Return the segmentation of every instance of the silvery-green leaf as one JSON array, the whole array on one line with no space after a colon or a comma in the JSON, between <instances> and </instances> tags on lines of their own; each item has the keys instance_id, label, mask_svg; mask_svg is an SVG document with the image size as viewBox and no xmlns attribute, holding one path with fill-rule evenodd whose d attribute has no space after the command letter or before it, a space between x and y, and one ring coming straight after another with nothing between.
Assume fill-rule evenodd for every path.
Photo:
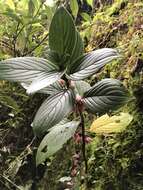
<instances>
[{"instance_id":1,"label":"silvery-green leaf","mask_svg":"<svg viewBox=\"0 0 143 190\"><path fill-rule=\"evenodd\" d=\"M69 70L68 68L69 75L68 77L73 80L81 80L86 78L96 73L103 67L108 63L114 59L119 57L119 56L118 52L114 49L108 48L104 48L102 49L96 50L86 54L80 57L74 62L71 64Z\"/></svg>"},{"instance_id":2,"label":"silvery-green leaf","mask_svg":"<svg viewBox=\"0 0 143 190\"><path fill-rule=\"evenodd\" d=\"M23 82L30 81L30 83L34 79L39 76L43 73L45 73L45 74L53 71L57 71L59 70L58 66L54 64L50 61L46 59L35 57L20 57L16 58L11 58L0 62L0 79L8 80L13 81Z\"/></svg>"},{"instance_id":3,"label":"silvery-green leaf","mask_svg":"<svg viewBox=\"0 0 143 190\"><path fill-rule=\"evenodd\" d=\"M63 120L59 122L59 123L48 130L48 132L52 131L53 129L58 127L59 126L63 125L69 122L70 121L66 118L63 119Z\"/></svg>"},{"instance_id":4,"label":"silvery-green leaf","mask_svg":"<svg viewBox=\"0 0 143 190\"><path fill-rule=\"evenodd\" d=\"M40 145L37 152L36 159L36 165L38 165L42 163L48 158L54 154L59 150L62 148L63 144L65 144L74 134L79 124L80 123L76 121L72 121L70 122L58 124L57 126L54 126L52 130L45 136Z\"/></svg>"},{"instance_id":5,"label":"silvery-green leaf","mask_svg":"<svg viewBox=\"0 0 143 190\"><path fill-rule=\"evenodd\" d=\"M51 84L52 84L61 78L61 77L63 73L61 72L52 72L50 73L44 74L46 73L44 73L39 76L34 80L32 82L28 88L27 91L28 94L33 93L50 85Z\"/></svg>"},{"instance_id":6,"label":"silvery-green leaf","mask_svg":"<svg viewBox=\"0 0 143 190\"><path fill-rule=\"evenodd\" d=\"M5 60L0 62L0 79L5 80L21 82L32 82L32 83L27 91L30 93L34 92L43 88L54 82L61 77L62 73L60 72L59 71L59 67L54 63L53 63L49 60L41 58L35 57L20 57L16 58L13 58Z\"/></svg>"},{"instance_id":7,"label":"silvery-green leaf","mask_svg":"<svg viewBox=\"0 0 143 190\"><path fill-rule=\"evenodd\" d=\"M52 84L46 87L41 89L42 90L37 91L37 93L43 93L49 95L56 94L58 92L63 90L64 88L60 82L58 81L57 81ZM21 86L27 90L29 88L30 84L26 83L21 83Z\"/></svg>"},{"instance_id":8,"label":"silvery-green leaf","mask_svg":"<svg viewBox=\"0 0 143 190\"><path fill-rule=\"evenodd\" d=\"M127 91L120 81L119 81L115 79L104 79L97 83L86 92L85 91L83 101L86 109L93 113L106 113L110 110L114 110L117 109L123 105L127 102L127 98L128 96Z\"/></svg>"},{"instance_id":9,"label":"silvery-green leaf","mask_svg":"<svg viewBox=\"0 0 143 190\"><path fill-rule=\"evenodd\" d=\"M64 7L60 7L56 12L53 17L50 27L49 32L49 45L51 50L56 52L60 55L71 55L72 52L75 44L75 28L73 20L71 16L68 12Z\"/></svg>"},{"instance_id":10,"label":"silvery-green leaf","mask_svg":"<svg viewBox=\"0 0 143 190\"><path fill-rule=\"evenodd\" d=\"M52 95L46 99L37 112L33 122L33 129L36 134L36 135L40 135L47 131L48 131L48 129L52 127L58 123L72 111L74 107L74 97L72 90L64 90L60 92L55 94L56 95Z\"/></svg>"},{"instance_id":11,"label":"silvery-green leaf","mask_svg":"<svg viewBox=\"0 0 143 190\"><path fill-rule=\"evenodd\" d=\"M84 81L74 81L75 87L75 92L81 96L83 96L84 93L90 89L90 84Z\"/></svg>"}]
</instances>

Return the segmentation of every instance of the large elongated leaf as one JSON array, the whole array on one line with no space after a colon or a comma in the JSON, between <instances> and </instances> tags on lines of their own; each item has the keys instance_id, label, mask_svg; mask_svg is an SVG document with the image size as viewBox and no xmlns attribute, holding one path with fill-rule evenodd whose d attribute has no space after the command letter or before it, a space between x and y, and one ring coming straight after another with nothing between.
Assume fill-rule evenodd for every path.
<instances>
[{"instance_id":1,"label":"large elongated leaf","mask_svg":"<svg viewBox=\"0 0 143 190\"><path fill-rule=\"evenodd\" d=\"M76 31L76 39L74 48L72 52L71 59L71 63L75 61L76 59L82 55L83 55L84 49L83 41L82 40L78 31Z\"/></svg>"},{"instance_id":2,"label":"large elongated leaf","mask_svg":"<svg viewBox=\"0 0 143 190\"><path fill-rule=\"evenodd\" d=\"M47 158L51 156L55 153L60 149L62 148L63 144L65 144L74 134L79 124L79 122L75 121L70 121L72 122L62 123L64 124L59 124L53 127L53 129L45 136L40 145L37 152L36 159L36 165L38 165L45 161Z\"/></svg>"},{"instance_id":3,"label":"large elongated leaf","mask_svg":"<svg viewBox=\"0 0 143 190\"><path fill-rule=\"evenodd\" d=\"M58 55L68 54L66 55L71 55L73 49L75 44L75 40L76 36L75 32L75 28L73 20L71 16L67 11L67 10L62 7L60 7L56 12L53 18L50 26L49 35L49 45L51 50L56 52L60 54Z\"/></svg>"},{"instance_id":4,"label":"large elongated leaf","mask_svg":"<svg viewBox=\"0 0 143 190\"><path fill-rule=\"evenodd\" d=\"M70 65L69 74L70 72L69 78L71 78L73 80L81 80L86 78L96 73L97 72L104 66L111 61L119 56L118 52L116 50L109 48L105 48L97 50L96 50L90 53L88 53L82 56L77 60Z\"/></svg>"},{"instance_id":5,"label":"large elongated leaf","mask_svg":"<svg viewBox=\"0 0 143 190\"><path fill-rule=\"evenodd\" d=\"M85 91L83 101L87 110L91 111L93 113L105 113L109 111L110 110L114 110L118 108L124 104L127 100L127 92L121 82L115 79L103 79L103 80L94 85L93 87L86 92Z\"/></svg>"},{"instance_id":6,"label":"large elongated leaf","mask_svg":"<svg viewBox=\"0 0 143 190\"><path fill-rule=\"evenodd\" d=\"M39 135L40 135L45 132L49 130L48 129L52 127L58 123L67 115L73 110L74 102L73 92L70 90L63 90L63 91L58 93L54 95L49 97L41 106L36 114L35 118L33 122L33 128L36 134Z\"/></svg>"},{"instance_id":7,"label":"large elongated leaf","mask_svg":"<svg viewBox=\"0 0 143 190\"><path fill-rule=\"evenodd\" d=\"M26 82L32 82L32 83L27 91L30 93L34 92L51 84L61 77L62 73L60 71L59 73L59 68L54 62L53 64L50 60L42 59L44 58L30 57L20 57L18 58L13 58L5 60L0 62L0 79L3 79L11 81Z\"/></svg>"}]
</instances>

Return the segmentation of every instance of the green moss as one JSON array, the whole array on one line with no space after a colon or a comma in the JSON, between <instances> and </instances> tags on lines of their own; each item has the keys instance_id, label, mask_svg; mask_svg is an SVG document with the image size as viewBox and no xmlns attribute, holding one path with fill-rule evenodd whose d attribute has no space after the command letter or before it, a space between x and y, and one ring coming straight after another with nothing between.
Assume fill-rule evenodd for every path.
<instances>
[{"instance_id":1,"label":"green moss","mask_svg":"<svg viewBox=\"0 0 143 190\"><path fill-rule=\"evenodd\" d=\"M131 95L131 101L119 111L124 111L128 112L134 116L134 120L125 132L117 135L107 136L96 136L93 142L89 147L89 172L88 189L101 190L141 190L143 186L143 175L142 171L143 167L142 161L143 153L142 145L143 141L143 118L142 114L143 110L143 100L142 96L143 88L142 86L143 82L142 72L143 68L143 35L142 31L143 15L143 5L141 1L137 3L132 3L128 1L117 1L110 7L104 7L103 12L97 12L93 20L92 27L90 27L91 35L89 39L89 44L87 47L87 51L95 48L109 47L118 48L123 57L119 60L115 61L111 64L107 65L105 69L95 77L99 80L105 77L109 77L121 79L124 84L128 88ZM121 6L122 2L126 3L124 7Z\"/></svg>"}]
</instances>

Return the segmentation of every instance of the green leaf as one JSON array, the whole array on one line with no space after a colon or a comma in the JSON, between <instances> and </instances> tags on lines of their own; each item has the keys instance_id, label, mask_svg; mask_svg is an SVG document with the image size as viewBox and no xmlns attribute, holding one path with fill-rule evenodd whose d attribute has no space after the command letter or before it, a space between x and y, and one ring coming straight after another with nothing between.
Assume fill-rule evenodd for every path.
<instances>
[{"instance_id":1,"label":"green leaf","mask_svg":"<svg viewBox=\"0 0 143 190\"><path fill-rule=\"evenodd\" d=\"M59 72L59 67L55 64L48 60L42 58L32 57L20 57L18 58L13 58L5 60L0 62L0 79L5 80L23 82L30 82L31 84L27 90L28 93L32 93L37 91L53 83L61 77L62 73L63 72Z\"/></svg>"},{"instance_id":2,"label":"green leaf","mask_svg":"<svg viewBox=\"0 0 143 190\"><path fill-rule=\"evenodd\" d=\"M36 159L36 165L38 165L44 162L47 158L51 156L55 153L62 148L63 144L65 144L74 134L79 124L79 122L75 121L70 121L72 122L62 123L64 124L59 124L56 126L54 126L52 130L45 136L40 145L37 152Z\"/></svg>"},{"instance_id":3,"label":"green leaf","mask_svg":"<svg viewBox=\"0 0 143 190\"><path fill-rule=\"evenodd\" d=\"M71 63L75 61L76 59L82 55L83 55L84 49L83 41L82 40L78 31L76 31L76 39L74 48L72 52L71 56L70 60L71 58Z\"/></svg>"},{"instance_id":4,"label":"green leaf","mask_svg":"<svg viewBox=\"0 0 143 190\"><path fill-rule=\"evenodd\" d=\"M86 78L96 73L103 67L108 63L119 56L118 52L116 50L109 48L104 48L102 49L96 50L90 53L88 53L82 56L70 65L69 71L67 71L71 74L68 77L73 80L81 80Z\"/></svg>"},{"instance_id":5,"label":"green leaf","mask_svg":"<svg viewBox=\"0 0 143 190\"><path fill-rule=\"evenodd\" d=\"M9 17L14 21L19 22L17 23L22 23L22 20L20 19L20 15L16 14L12 9L9 8L2 13L2 14L8 16Z\"/></svg>"},{"instance_id":6,"label":"green leaf","mask_svg":"<svg viewBox=\"0 0 143 190\"><path fill-rule=\"evenodd\" d=\"M74 23L72 18L65 8L61 7L56 11L56 12L54 16L53 17L50 27L49 34L49 45L51 50L56 52L60 55L66 55L70 56L74 48L76 35L75 32L75 28Z\"/></svg>"},{"instance_id":7,"label":"green leaf","mask_svg":"<svg viewBox=\"0 0 143 190\"><path fill-rule=\"evenodd\" d=\"M74 17L76 18L78 13L79 8L77 0L70 0L70 8Z\"/></svg>"},{"instance_id":8,"label":"green leaf","mask_svg":"<svg viewBox=\"0 0 143 190\"><path fill-rule=\"evenodd\" d=\"M89 14L85 13L81 13L82 18L86 21L89 22L91 21L91 18Z\"/></svg>"},{"instance_id":9,"label":"green leaf","mask_svg":"<svg viewBox=\"0 0 143 190\"><path fill-rule=\"evenodd\" d=\"M81 96L83 96L84 93L90 89L90 84L84 81L75 81L75 92Z\"/></svg>"},{"instance_id":10,"label":"green leaf","mask_svg":"<svg viewBox=\"0 0 143 190\"><path fill-rule=\"evenodd\" d=\"M86 0L88 4L92 7L93 7L93 0Z\"/></svg>"},{"instance_id":11,"label":"green leaf","mask_svg":"<svg viewBox=\"0 0 143 190\"><path fill-rule=\"evenodd\" d=\"M70 90L63 90L63 91L49 97L41 106L36 114L36 115L33 122L33 129L36 134L36 135L40 135L47 131L48 131L48 129L52 127L58 123L71 112L72 112L74 105L74 101L73 92Z\"/></svg>"},{"instance_id":12,"label":"green leaf","mask_svg":"<svg viewBox=\"0 0 143 190\"><path fill-rule=\"evenodd\" d=\"M0 96L0 102L6 106L11 108L17 112L21 111L20 110L19 106L18 105L14 99L9 96L5 94L1 93Z\"/></svg>"},{"instance_id":13,"label":"green leaf","mask_svg":"<svg viewBox=\"0 0 143 190\"><path fill-rule=\"evenodd\" d=\"M86 109L93 113L106 113L110 110L114 110L117 109L123 105L127 102L127 92L126 90L120 81L113 79L104 79L97 83L91 88L86 92L85 91L83 101Z\"/></svg>"},{"instance_id":14,"label":"green leaf","mask_svg":"<svg viewBox=\"0 0 143 190\"><path fill-rule=\"evenodd\" d=\"M33 0L29 0L28 3L28 12L30 16L33 16L35 10L35 6Z\"/></svg>"}]
</instances>

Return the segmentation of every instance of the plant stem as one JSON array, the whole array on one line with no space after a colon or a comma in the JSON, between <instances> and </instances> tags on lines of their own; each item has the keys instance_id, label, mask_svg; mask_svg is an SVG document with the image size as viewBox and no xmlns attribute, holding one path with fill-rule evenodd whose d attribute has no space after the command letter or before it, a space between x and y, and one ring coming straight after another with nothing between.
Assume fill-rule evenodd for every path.
<instances>
[{"instance_id":1,"label":"plant stem","mask_svg":"<svg viewBox=\"0 0 143 190\"><path fill-rule=\"evenodd\" d=\"M84 121L84 117L83 113L79 110L80 122L80 123L82 130L82 150L83 158L85 165L85 174L87 174L88 167L87 163L86 154L86 150L85 135L85 128Z\"/></svg>"}]
</instances>

